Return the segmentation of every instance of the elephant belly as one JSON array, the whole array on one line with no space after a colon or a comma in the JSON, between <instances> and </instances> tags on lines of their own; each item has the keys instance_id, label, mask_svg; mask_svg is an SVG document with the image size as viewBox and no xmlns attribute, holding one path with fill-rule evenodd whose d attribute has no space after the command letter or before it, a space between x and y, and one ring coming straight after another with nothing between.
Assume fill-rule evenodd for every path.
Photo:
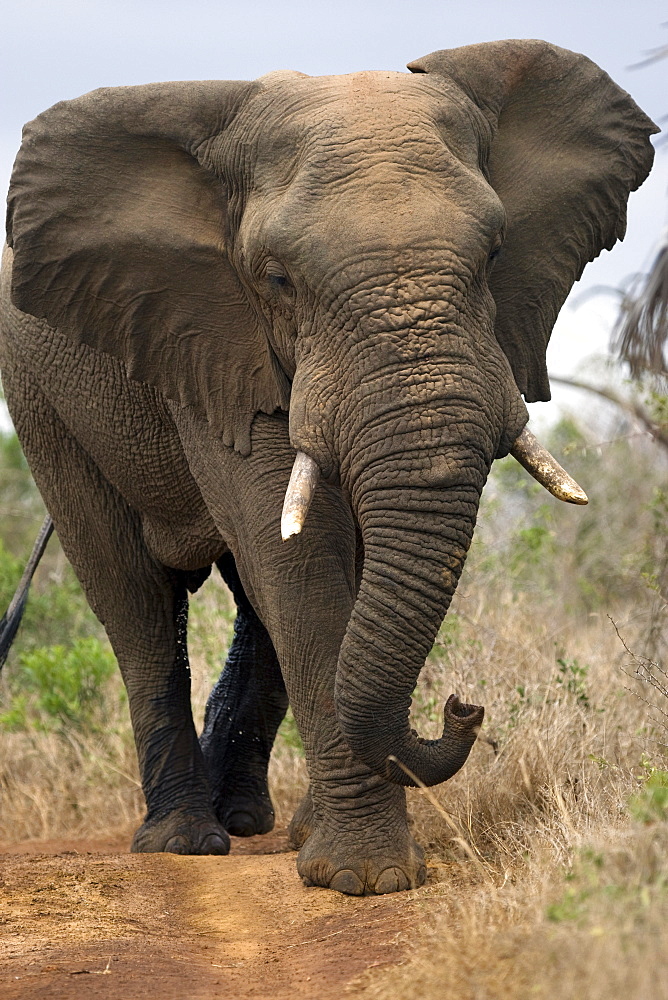
<instances>
[{"instance_id":1,"label":"elephant belly","mask_svg":"<svg viewBox=\"0 0 668 1000\"><path fill-rule=\"evenodd\" d=\"M223 555L228 549L204 508L202 522L205 517L211 530L208 535L202 535L200 531L202 523L191 517L177 521L174 517L169 521L145 515L142 519L145 540L148 548L154 557L165 565L177 569L191 571L209 566Z\"/></svg>"}]
</instances>

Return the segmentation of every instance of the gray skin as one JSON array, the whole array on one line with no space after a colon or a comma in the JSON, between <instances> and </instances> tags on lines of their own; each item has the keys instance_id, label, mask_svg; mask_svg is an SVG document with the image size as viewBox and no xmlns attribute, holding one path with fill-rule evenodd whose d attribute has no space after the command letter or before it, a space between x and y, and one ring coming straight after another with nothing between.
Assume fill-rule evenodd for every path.
<instances>
[{"instance_id":1,"label":"gray skin","mask_svg":"<svg viewBox=\"0 0 668 1000\"><path fill-rule=\"evenodd\" d=\"M168 84L104 90L55 106L27 127L10 189L9 243L3 271L2 364L6 397L22 444L65 551L113 645L126 683L147 807L133 850L226 853L231 833L265 832L274 820L265 780L268 754L289 699L304 743L311 788L291 827L304 881L354 894L412 888L425 880L423 853L408 832L403 784L443 782L464 763L482 720L482 709L449 701L441 740L424 741L408 728L411 692L453 595L471 539L481 492L494 457L506 455L527 420L524 399L549 398L544 352L558 309L586 262L623 235L626 199L650 169L652 123L600 69L583 57L540 42L500 42L435 53L411 65L412 74L378 72L319 78L278 72L253 83ZM204 733L198 742L190 711L186 643L187 592L200 584L216 562L235 595L240 614L228 664L209 701ZM297 448L315 459L323 475L301 534L282 543L279 525L282 503Z\"/></svg>"}]
</instances>

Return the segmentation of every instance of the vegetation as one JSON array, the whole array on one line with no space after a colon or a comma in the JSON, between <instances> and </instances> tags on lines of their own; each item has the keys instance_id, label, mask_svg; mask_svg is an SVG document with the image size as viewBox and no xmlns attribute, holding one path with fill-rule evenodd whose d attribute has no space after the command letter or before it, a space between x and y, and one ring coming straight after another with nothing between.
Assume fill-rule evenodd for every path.
<instances>
[{"instance_id":1,"label":"vegetation","mask_svg":"<svg viewBox=\"0 0 668 1000\"><path fill-rule=\"evenodd\" d=\"M426 665L414 698L414 725L425 736L439 735L443 701L451 691L486 706L486 721L466 767L446 785L409 793L414 834L427 847L430 874L420 926L412 933L410 959L400 969L374 970L357 983L369 996L449 1000L620 996L636 1000L665 993L668 980L668 758L665 612L668 589L668 503L665 449L650 440L610 433L611 443L596 442L572 420L563 420L545 443L590 493L590 506L576 509L554 502L510 459L497 463L485 492L476 536L456 598ZM24 624L0 681L0 835L7 840L130 831L143 811L126 702L107 642L54 538L38 572ZM13 435L0 438L0 602L8 603L43 513ZM231 599L214 575L191 602L191 653L195 715L200 723L207 694L224 661L232 623ZM286 824L306 783L300 738L290 714L281 728L272 760L271 779L280 824ZM661 400L653 404L654 420L667 422Z\"/></svg>"}]
</instances>

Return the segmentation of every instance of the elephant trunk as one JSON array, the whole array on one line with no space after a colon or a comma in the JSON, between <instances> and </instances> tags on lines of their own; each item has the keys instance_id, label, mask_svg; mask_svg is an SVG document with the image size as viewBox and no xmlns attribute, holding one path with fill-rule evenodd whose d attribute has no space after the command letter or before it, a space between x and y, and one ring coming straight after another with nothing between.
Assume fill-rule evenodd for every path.
<instances>
[{"instance_id":1,"label":"elephant trunk","mask_svg":"<svg viewBox=\"0 0 668 1000\"><path fill-rule=\"evenodd\" d=\"M298 365L293 383L290 414L290 438L298 452L283 508L282 533L284 539L300 532L320 474L329 479L334 466L362 534L364 561L360 586L340 650L335 687L336 710L341 730L354 754L376 773L397 783L434 785L448 779L465 763L483 719L483 710L450 697L445 706L443 735L437 740L420 739L409 727L411 696L457 585L473 533L481 492L494 456L507 454L520 437L528 416L506 359L489 331L473 331L444 319L445 304L431 326L424 322L417 335L394 329L363 338L359 330L346 351L346 391L337 391L332 372L341 380L341 365L311 353ZM543 484L552 485L550 462L540 453ZM531 467L530 447L517 451ZM402 319L407 311L402 303L396 314Z\"/></svg>"},{"instance_id":2,"label":"elephant trunk","mask_svg":"<svg viewBox=\"0 0 668 1000\"><path fill-rule=\"evenodd\" d=\"M359 517L364 543L364 565L361 584L340 653L337 671L335 699L340 726L354 754L374 771L397 783L433 785L448 779L464 764L482 723L483 709L450 697L445 705L443 734L439 740L424 740L409 728L410 699L422 667L454 593L471 539L485 475L477 463L470 463L466 474L466 455L449 454L453 466L464 470L459 482L440 489L380 489L367 494L360 506Z\"/></svg>"}]
</instances>

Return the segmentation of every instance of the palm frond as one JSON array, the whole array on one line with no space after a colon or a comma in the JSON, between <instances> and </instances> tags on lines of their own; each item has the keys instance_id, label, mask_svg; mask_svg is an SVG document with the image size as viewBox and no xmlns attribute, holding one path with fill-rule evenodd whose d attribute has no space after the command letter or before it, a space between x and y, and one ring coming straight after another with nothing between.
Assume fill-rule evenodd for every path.
<instances>
[{"instance_id":1,"label":"palm frond","mask_svg":"<svg viewBox=\"0 0 668 1000\"><path fill-rule=\"evenodd\" d=\"M668 242L660 250L643 284L636 295L629 293L623 303L618 321L613 332L611 348L620 358L628 363L632 376L637 377L646 372L661 375L668 375L668 365L666 359L666 343L668 339Z\"/></svg>"}]
</instances>

